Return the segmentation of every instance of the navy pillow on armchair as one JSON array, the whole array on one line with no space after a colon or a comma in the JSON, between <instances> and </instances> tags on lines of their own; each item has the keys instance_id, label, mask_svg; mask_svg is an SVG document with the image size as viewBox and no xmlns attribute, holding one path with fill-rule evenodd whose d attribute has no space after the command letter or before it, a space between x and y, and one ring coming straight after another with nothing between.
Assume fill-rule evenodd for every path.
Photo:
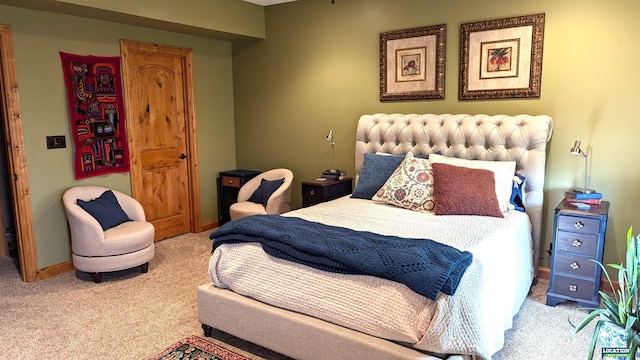
<instances>
[{"instance_id":1,"label":"navy pillow on armchair","mask_svg":"<svg viewBox=\"0 0 640 360\"><path fill-rule=\"evenodd\" d=\"M268 200L273 193L284 183L285 179L283 178L278 180L268 181L270 180L261 179L261 182L258 188L251 196L248 201L256 203L261 204L266 208Z\"/></svg>"},{"instance_id":2,"label":"navy pillow on armchair","mask_svg":"<svg viewBox=\"0 0 640 360\"><path fill-rule=\"evenodd\" d=\"M115 195L111 190L108 190L95 199L88 201L77 199L77 205L86 211L96 219L105 231L120 224L130 220L129 218L119 204Z\"/></svg>"}]
</instances>

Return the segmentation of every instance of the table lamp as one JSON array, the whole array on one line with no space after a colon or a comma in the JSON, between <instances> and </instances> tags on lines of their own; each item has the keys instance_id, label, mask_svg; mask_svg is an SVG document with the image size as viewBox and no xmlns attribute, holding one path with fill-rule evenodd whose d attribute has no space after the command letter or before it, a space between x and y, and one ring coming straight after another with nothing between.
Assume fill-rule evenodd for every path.
<instances>
[{"instance_id":1,"label":"table lamp","mask_svg":"<svg viewBox=\"0 0 640 360\"><path fill-rule=\"evenodd\" d=\"M330 173L340 173L340 170L336 168L335 147L335 143L333 140L333 131L329 129L329 132L327 136L326 135L326 139L330 144L332 148L333 163L333 167L334 168L325 170L325 172Z\"/></svg>"},{"instance_id":2,"label":"table lamp","mask_svg":"<svg viewBox=\"0 0 640 360\"><path fill-rule=\"evenodd\" d=\"M574 189L571 191L578 193L593 193L596 191L593 189L588 189L587 186L587 159L588 155L586 152L582 151L580 147L582 141L576 140L573 147L571 148L570 153L573 155L581 155L583 156L585 160L584 171L584 188L578 189Z\"/></svg>"}]
</instances>

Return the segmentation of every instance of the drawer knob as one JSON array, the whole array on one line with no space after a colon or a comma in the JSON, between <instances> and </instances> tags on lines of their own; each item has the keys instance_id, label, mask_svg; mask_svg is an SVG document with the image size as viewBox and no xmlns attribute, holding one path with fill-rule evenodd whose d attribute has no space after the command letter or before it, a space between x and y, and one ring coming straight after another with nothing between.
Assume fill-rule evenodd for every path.
<instances>
[{"instance_id":1,"label":"drawer knob","mask_svg":"<svg viewBox=\"0 0 640 360\"><path fill-rule=\"evenodd\" d=\"M580 268L580 265L576 262L574 262L569 265L573 270L576 270Z\"/></svg>"},{"instance_id":2,"label":"drawer knob","mask_svg":"<svg viewBox=\"0 0 640 360\"><path fill-rule=\"evenodd\" d=\"M578 230L582 229L584 226L585 225L581 222L579 221L575 223L574 226L575 229Z\"/></svg>"},{"instance_id":3,"label":"drawer knob","mask_svg":"<svg viewBox=\"0 0 640 360\"><path fill-rule=\"evenodd\" d=\"M232 180L228 180L228 183L231 184L234 182Z\"/></svg>"},{"instance_id":4,"label":"drawer knob","mask_svg":"<svg viewBox=\"0 0 640 360\"><path fill-rule=\"evenodd\" d=\"M575 239L572 244L572 245L576 247L580 247L582 244L582 242L580 240L576 239Z\"/></svg>"},{"instance_id":5,"label":"drawer knob","mask_svg":"<svg viewBox=\"0 0 640 360\"><path fill-rule=\"evenodd\" d=\"M577 285L572 285L574 284L570 285L569 286L569 291L574 292L578 291L577 290Z\"/></svg>"},{"instance_id":6,"label":"drawer knob","mask_svg":"<svg viewBox=\"0 0 640 360\"><path fill-rule=\"evenodd\" d=\"M315 190L310 190L309 194L310 192L310 195L315 195Z\"/></svg>"}]
</instances>

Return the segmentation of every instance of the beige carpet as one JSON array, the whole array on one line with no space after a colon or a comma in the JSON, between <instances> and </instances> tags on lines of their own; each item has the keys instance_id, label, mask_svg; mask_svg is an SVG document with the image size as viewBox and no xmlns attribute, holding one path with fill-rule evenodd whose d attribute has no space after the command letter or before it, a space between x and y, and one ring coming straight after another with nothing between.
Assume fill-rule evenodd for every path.
<instances>
[{"instance_id":1,"label":"beige carpet","mask_svg":"<svg viewBox=\"0 0 640 360\"><path fill-rule=\"evenodd\" d=\"M141 274L137 269L105 274L101 284L94 284L88 275L80 272L71 272L33 283L26 283L21 281L13 259L8 257L0 258L0 337L2 341L0 359L143 359L160 352L175 342L191 335L202 335L201 324L197 321L196 287L208 281L206 273L211 243L208 237L209 231L198 234L187 234L156 243L156 255L150 265L149 273ZM514 328L506 332L505 348L495 355L493 359L585 359L590 336L588 331L572 338L567 316L578 319L584 315L576 310L576 303L565 303L552 308L544 304L548 283L541 281L533 290L514 322ZM220 332L215 332L216 343L225 343L241 352L250 352L255 359L285 359L287 358Z\"/></svg>"}]
</instances>

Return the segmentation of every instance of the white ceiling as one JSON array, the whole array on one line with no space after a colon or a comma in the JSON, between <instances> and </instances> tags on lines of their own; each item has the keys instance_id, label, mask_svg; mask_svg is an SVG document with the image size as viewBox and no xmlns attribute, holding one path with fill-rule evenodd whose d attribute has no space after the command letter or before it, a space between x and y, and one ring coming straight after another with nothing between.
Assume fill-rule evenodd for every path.
<instances>
[{"instance_id":1,"label":"white ceiling","mask_svg":"<svg viewBox=\"0 0 640 360\"><path fill-rule=\"evenodd\" d=\"M276 4L290 2L295 1L297 0L243 0L245 1L256 4L260 5L265 6Z\"/></svg>"}]
</instances>

